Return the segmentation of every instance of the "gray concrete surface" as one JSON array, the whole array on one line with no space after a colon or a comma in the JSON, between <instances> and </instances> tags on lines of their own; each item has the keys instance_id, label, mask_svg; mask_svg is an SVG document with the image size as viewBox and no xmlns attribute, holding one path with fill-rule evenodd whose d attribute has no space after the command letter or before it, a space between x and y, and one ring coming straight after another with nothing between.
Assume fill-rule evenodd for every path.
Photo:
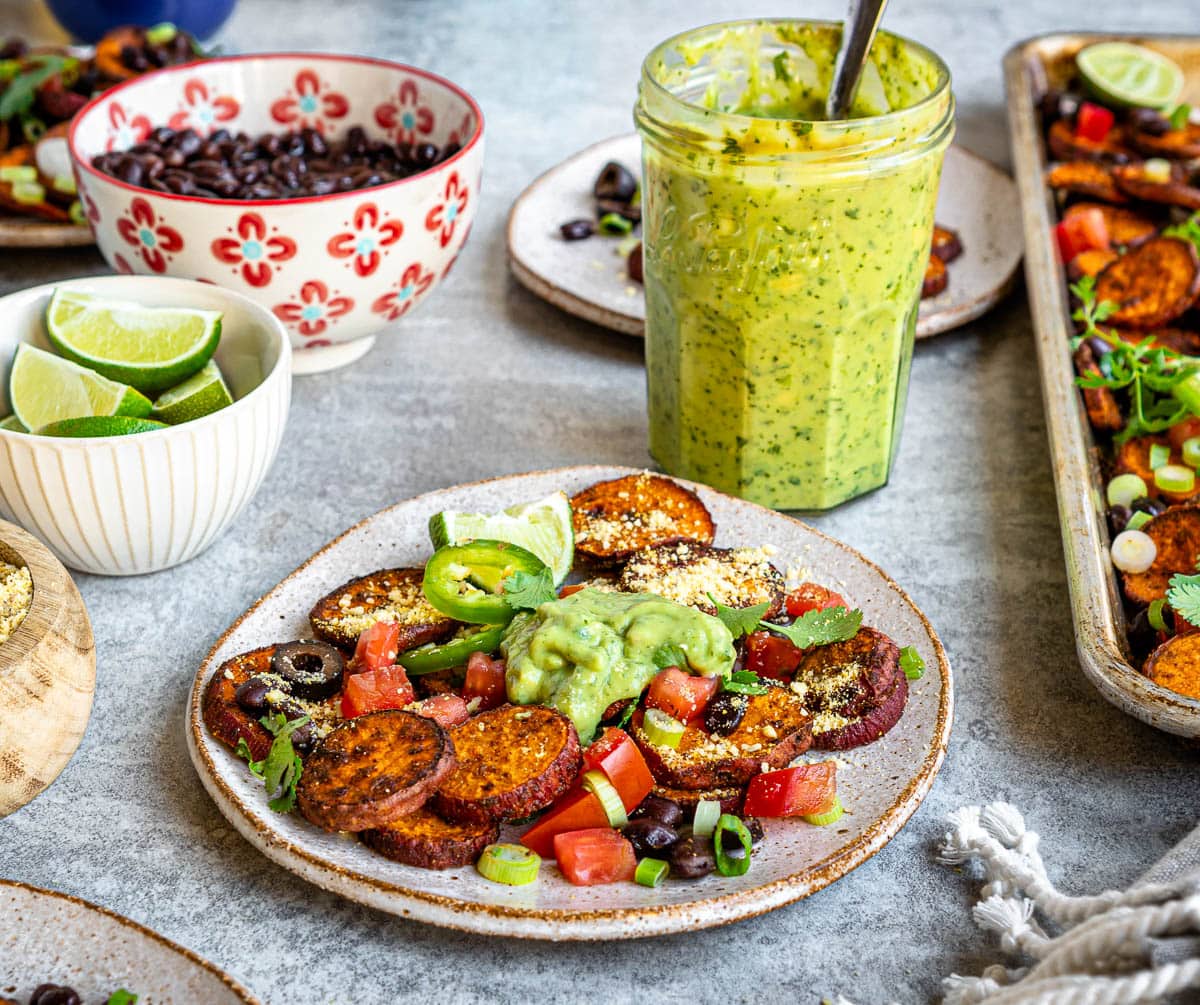
<instances>
[{"instance_id":1,"label":"gray concrete surface","mask_svg":"<svg viewBox=\"0 0 1200 1005\"><path fill-rule=\"evenodd\" d=\"M503 223L510 203L531 178L585 144L628 128L639 57L658 39L695 24L754 13L838 16L840 3L636 3L345 0L334 7L314 0L245 0L218 40L228 49L341 49L404 59L450 76L479 96L489 129L484 199L473 237L448 285L353 369L296 381L293 412L280 457L250 509L209 552L178 570L135 580L80 579L98 640L99 676L94 715L78 755L47 794L0 824L0 875L77 893L129 915L223 964L270 1003L535 1001L812 1002L841 991L861 1002L931 1000L945 973L978 973L996 953L968 916L977 883L932 861L945 814L965 803L1001 797L1018 804L1041 833L1052 876L1079 892L1130 879L1196 823L1200 794L1197 753L1110 708L1082 677L1075 655L1028 311L1019 292L986 319L917 348L902 454L889 487L813 522L876 558L922 603L950 650L958 685L958 715L948 759L930 797L901 834L869 863L806 902L724 929L619 945L552 945L477 938L408 923L326 895L256 854L216 812L187 760L182 725L186 691L198 662L221 630L255 598L341 529L393 501L463 480L582 462L648 464L640 344L570 318L520 289L505 270ZM1008 160L999 59L1012 41L1054 28L1187 31L1200 17L1199 0L1136 6L1113 0L893 1L884 23L934 46L952 65L960 110L959 142L1001 163ZM26 253L0 252L0 291L104 270L94 252ZM0 0L0 31L53 31L32 2Z\"/></svg>"}]
</instances>

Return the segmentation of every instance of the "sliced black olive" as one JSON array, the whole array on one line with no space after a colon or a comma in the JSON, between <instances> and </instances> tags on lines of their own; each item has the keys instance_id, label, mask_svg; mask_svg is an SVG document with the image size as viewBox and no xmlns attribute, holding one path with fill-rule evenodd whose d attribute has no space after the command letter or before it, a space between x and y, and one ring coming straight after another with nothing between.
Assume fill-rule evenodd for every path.
<instances>
[{"instance_id":1,"label":"sliced black olive","mask_svg":"<svg viewBox=\"0 0 1200 1005\"><path fill-rule=\"evenodd\" d=\"M284 643L277 647L271 661L272 671L288 683L293 694L298 697L314 700L321 700L333 694L341 684L344 667L344 661L340 652L328 643L312 640Z\"/></svg>"},{"instance_id":2,"label":"sliced black olive","mask_svg":"<svg viewBox=\"0 0 1200 1005\"><path fill-rule=\"evenodd\" d=\"M729 691L721 691L710 700L705 710L704 721L705 729L711 734L726 736L734 732L740 724L750 703L745 695Z\"/></svg>"},{"instance_id":3,"label":"sliced black olive","mask_svg":"<svg viewBox=\"0 0 1200 1005\"><path fill-rule=\"evenodd\" d=\"M637 192L638 182L635 176L622 165L616 162L608 162L604 167L595 181L593 192L597 200L612 200L624 204L631 202Z\"/></svg>"},{"instance_id":4,"label":"sliced black olive","mask_svg":"<svg viewBox=\"0 0 1200 1005\"><path fill-rule=\"evenodd\" d=\"M615 214L635 224L641 222L641 203L627 203L616 200L600 199L596 202L597 210L597 217L601 218L610 213Z\"/></svg>"},{"instance_id":5,"label":"sliced black olive","mask_svg":"<svg viewBox=\"0 0 1200 1005\"><path fill-rule=\"evenodd\" d=\"M81 999L77 992L71 987L51 984L44 984L38 986L34 991L30 1001L30 1005L81 1005Z\"/></svg>"}]
</instances>

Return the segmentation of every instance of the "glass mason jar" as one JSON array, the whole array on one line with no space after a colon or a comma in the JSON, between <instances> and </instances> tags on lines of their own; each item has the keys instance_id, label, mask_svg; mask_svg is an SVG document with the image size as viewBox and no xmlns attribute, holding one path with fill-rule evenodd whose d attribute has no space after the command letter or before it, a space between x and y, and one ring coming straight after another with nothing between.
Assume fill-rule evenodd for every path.
<instances>
[{"instance_id":1,"label":"glass mason jar","mask_svg":"<svg viewBox=\"0 0 1200 1005\"><path fill-rule=\"evenodd\" d=\"M904 411L919 296L929 251L942 158L954 132L949 70L930 49L886 32L879 32L849 120L821 120L841 32L838 23L782 20L730 22L698 29L665 41L650 53L643 66L635 117L643 142L643 226L650 451L664 470L779 509L824 510L887 483Z\"/></svg>"}]
</instances>

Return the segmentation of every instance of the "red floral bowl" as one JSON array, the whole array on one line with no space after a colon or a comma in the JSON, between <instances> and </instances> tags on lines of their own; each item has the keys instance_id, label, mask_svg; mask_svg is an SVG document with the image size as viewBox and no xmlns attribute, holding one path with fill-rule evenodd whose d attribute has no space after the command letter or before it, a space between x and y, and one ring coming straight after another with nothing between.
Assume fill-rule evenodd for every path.
<instances>
[{"instance_id":1,"label":"red floral bowl","mask_svg":"<svg viewBox=\"0 0 1200 1005\"><path fill-rule=\"evenodd\" d=\"M220 58L154 72L106 91L74 118L68 140L82 203L103 256L118 272L167 275L211 282L243 293L270 309L288 327L294 350L294 373L315 372L351 363L370 349L376 334L413 310L447 274L466 241L477 208L483 155L483 119L477 103L454 83L414 67L371 58L312 54L266 54ZM220 128L252 135L311 127L336 138L358 124L374 139L462 146L456 154L421 174L367 189L292 200L227 200L185 196L134 187L91 166L95 154L131 147L160 125L210 134Z\"/></svg>"}]
</instances>

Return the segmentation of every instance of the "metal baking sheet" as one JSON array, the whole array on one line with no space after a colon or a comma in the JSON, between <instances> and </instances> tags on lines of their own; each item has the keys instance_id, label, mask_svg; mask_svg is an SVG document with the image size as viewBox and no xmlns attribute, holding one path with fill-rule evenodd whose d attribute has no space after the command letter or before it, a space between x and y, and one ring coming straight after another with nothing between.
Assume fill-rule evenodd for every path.
<instances>
[{"instance_id":1,"label":"metal baking sheet","mask_svg":"<svg viewBox=\"0 0 1200 1005\"><path fill-rule=\"evenodd\" d=\"M1118 39L1144 45L1171 57L1183 67L1187 80L1183 100L1200 106L1200 36L1151 35L1147 36L1055 33L1026 40L1009 51L1004 62L1009 125L1015 174L1020 194L1025 240L1025 267L1060 516L1078 652L1083 671L1109 702L1156 728L1186 737L1200 737L1200 702L1153 684L1131 664L1119 584L1108 554L1109 540L1098 451L1076 388L1069 339L1075 331L1069 315L1066 284L1051 235L1057 218L1052 194L1043 181L1048 162L1038 112L1038 103L1048 89L1060 87L1073 75L1074 54L1095 41Z\"/></svg>"}]
</instances>

